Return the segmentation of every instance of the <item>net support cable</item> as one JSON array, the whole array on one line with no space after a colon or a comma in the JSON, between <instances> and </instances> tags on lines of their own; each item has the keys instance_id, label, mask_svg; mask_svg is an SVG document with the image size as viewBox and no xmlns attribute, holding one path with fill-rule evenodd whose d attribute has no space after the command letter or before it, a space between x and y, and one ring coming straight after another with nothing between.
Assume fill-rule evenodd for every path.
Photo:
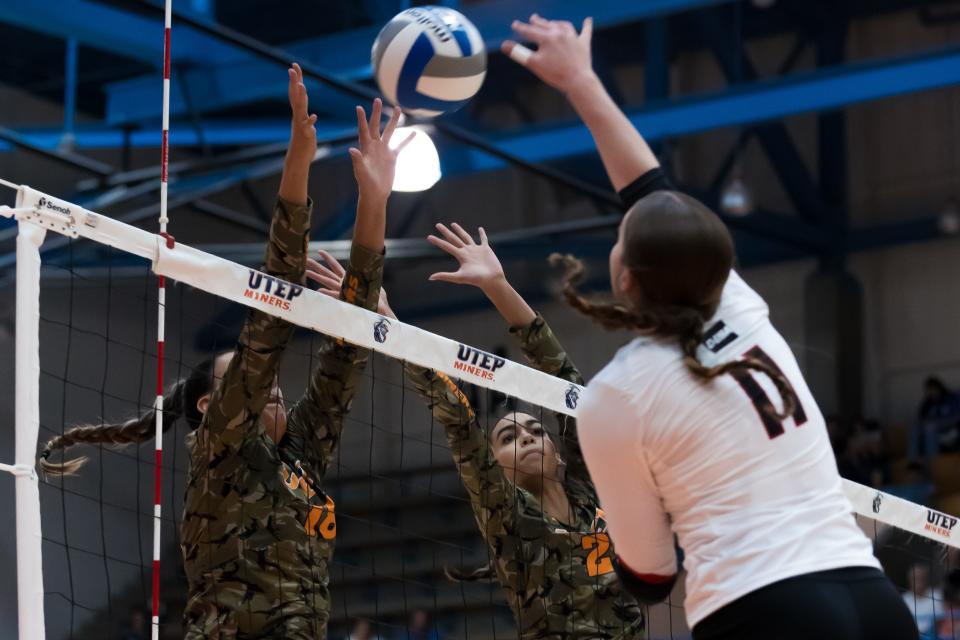
<instances>
[{"instance_id":1,"label":"net support cable","mask_svg":"<svg viewBox=\"0 0 960 640\"><path fill-rule=\"evenodd\" d=\"M0 207L0 215L18 220L16 375L17 446L16 464L0 466L17 476L17 517L18 579L21 639L43 638L43 601L39 493L34 468L39 425L39 305L40 247L47 229L74 238L82 237L149 260L156 275L172 279L220 297L402 361L410 362L575 418L583 387L487 352L386 317L171 240L166 234L154 234L22 185L18 185L16 208ZM954 548L960 548L959 518L844 479L844 489L856 513Z\"/></svg>"}]
</instances>

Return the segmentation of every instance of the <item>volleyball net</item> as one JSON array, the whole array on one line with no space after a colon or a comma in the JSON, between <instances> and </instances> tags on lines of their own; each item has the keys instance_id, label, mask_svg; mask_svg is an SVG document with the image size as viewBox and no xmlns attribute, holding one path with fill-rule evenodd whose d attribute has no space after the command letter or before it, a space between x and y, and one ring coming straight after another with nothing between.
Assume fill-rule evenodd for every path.
<instances>
[{"instance_id":1,"label":"volleyball net","mask_svg":"<svg viewBox=\"0 0 960 640\"><path fill-rule=\"evenodd\" d=\"M323 488L336 502L337 544L329 572L331 600L329 638L344 637L357 625L369 624L373 638L518 638L513 614L497 582L452 580L447 575L488 565L492 557L479 532L444 431L404 374L404 363L426 367L454 378L474 409L479 426L488 432L504 414L517 408L535 416L557 437L555 415L576 416L580 387L517 363L495 350L463 344L300 287L270 280L266 275L18 184L17 188L16 205L0 208L0 215L18 222L16 293L16 458L1 468L16 475L17 582L20 638L114 638L128 632L150 635L150 609L158 610L158 637L182 637L181 617L187 592L178 539L189 460L184 440L189 428L180 420L166 433L162 460L147 444L118 448L106 443L73 447L67 456L86 455L90 462L74 477L45 476L34 471L39 446L77 424L98 424L148 414L155 405L157 356L165 361L165 386L184 377L204 358L233 348L248 307L286 319L301 329L285 351L280 383L288 399L300 396L317 364L317 348L324 334L372 350ZM872 539L887 571L905 594L919 567L927 567L933 581L960 569L960 529L954 516L845 480L858 521ZM669 601L645 611L649 638L685 638L682 580ZM157 276L168 278L165 351L156 349ZM960 607L960 592L936 593L932 607L943 614ZM155 557L163 558L154 582ZM915 611L928 607L915 596ZM12 571L0 579L13 582Z\"/></svg>"}]
</instances>

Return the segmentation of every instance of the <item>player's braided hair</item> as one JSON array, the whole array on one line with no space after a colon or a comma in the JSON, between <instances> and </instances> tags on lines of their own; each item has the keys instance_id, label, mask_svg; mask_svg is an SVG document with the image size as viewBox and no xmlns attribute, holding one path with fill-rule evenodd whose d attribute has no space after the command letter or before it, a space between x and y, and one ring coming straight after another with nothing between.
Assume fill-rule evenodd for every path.
<instances>
[{"instance_id":1,"label":"player's braided hair","mask_svg":"<svg viewBox=\"0 0 960 640\"><path fill-rule=\"evenodd\" d=\"M794 412L796 399L792 386L781 372L758 359L748 357L708 367L697 359L697 350L703 339L704 323L717 311L722 290L733 264L733 244L727 229L710 209L687 195L663 191L647 195L631 208L622 233L622 261L635 279L637 300L631 305L590 301L577 291L576 286L582 279L585 269L581 261L569 255L552 254L551 264L565 266L562 293L568 304L607 329L629 329L647 335L676 340L682 351L684 364L698 379L709 380L724 374L751 370L763 373L775 384L784 404L780 413L768 408L781 420Z\"/></svg>"},{"instance_id":2,"label":"player's braided hair","mask_svg":"<svg viewBox=\"0 0 960 640\"><path fill-rule=\"evenodd\" d=\"M76 444L94 444L103 443L122 446L146 441L155 433L156 411L151 410L141 416L121 423L94 425L78 425L48 441L41 450L39 463L42 470L51 475L74 475L87 461L87 457L83 456L59 462L51 462L48 457L55 450L68 448ZM186 420L191 429L197 429L203 417L197 406L198 399L211 390L213 382L213 365L216 358L212 357L203 361L191 371L190 376L177 382L163 395L163 431L167 431L181 416Z\"/></svg>"}]
</instances>

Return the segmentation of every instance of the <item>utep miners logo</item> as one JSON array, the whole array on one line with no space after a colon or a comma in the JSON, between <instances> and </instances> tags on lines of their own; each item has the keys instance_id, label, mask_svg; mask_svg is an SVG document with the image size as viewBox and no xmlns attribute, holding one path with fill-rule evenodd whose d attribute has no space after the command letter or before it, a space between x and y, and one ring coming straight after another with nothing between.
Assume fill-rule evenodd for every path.
<instances>
[{"instance_id":1,"label":"utep miners logo","mask_svg":"<svg viewBox=\"0 0 960 640\"><path fill-rule=\"evenodd\" d=\"M495 374L497 370L505 365L506 361L505 359L476 349L463 344L459 344L457 359L453 364L454 368L464 372L492 382L495 380Z\"/></svg>"},{"instance_id":2,"label":"utep miners logo","mask_svg":"<svg viewBox=\"0 0 960 640\"><path fill-rule=\"evenodd\" d=\"M927 520L924 525L924 529L946 539L950 539L959 519L927 508Z\"/></svg>"},{"instance_id":3,"label":"utep miners logo","mask_svg":"<svg viewBox=\"0 0 960 640\"><path fill-rule=\"evenodd\" d=\"M390 321L385 318L381 318L374 324L373 331L374 339L379 343L383 343L387 340L387 336L390 329Z\"/></svg>"},{"instance_id":4,"label":"utep miners logo","mask_svg":"<svg viewBox=\"0 0 960 640\"><path fill-rule=\"evenodd\" d=\"M872 505L872 509L875 514L879 514L880 512L883 498L882 493L878 491L875 495L873 499Z\"/></svg>"},{"instance_id":5,"label":"utep miners logo","mask_svg":"<svg viewBox=\"0 0 960 640\"><path fill-rule=\"evenodd\" d=\"M295 285L275 277L270 276L254 270L249 270L248 287L244 292L244 297L276 307L286 311L290 310L293 300L302 294L303 286Z\"/></svg>"},{"instance_id":6,"label":"utep miners logo","mask_svg":"<svg viewBox=\"0 0 960 640\"><path fill-rule=\"evenodd\" d=\"M578 405L580 397L580 391L578 387L572 384L571 384L565 394L565 403L568 408L572 410L576 409Z\"/></svg>"}]
</instances>

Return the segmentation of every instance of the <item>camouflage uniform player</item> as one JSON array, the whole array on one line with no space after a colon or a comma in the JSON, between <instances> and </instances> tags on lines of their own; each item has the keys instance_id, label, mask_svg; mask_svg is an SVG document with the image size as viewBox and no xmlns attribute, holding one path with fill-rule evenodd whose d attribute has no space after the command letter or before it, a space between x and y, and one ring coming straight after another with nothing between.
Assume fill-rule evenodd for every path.
<instances>
[{"instance_id":1,"label":"camouflage uniform player","mask_svg":"<svg viewBox=\"0 0 960 640\"><path fill-rule=\"evenodd\" d=\"M242 329L238 345L209 401L199 429L190 436L191 466L180 538L191 592L185 616L186 638L325 638L330 606L328 574L336 536L335 504L320 488L355 393L355 382L369 352L325 336L319 352L319 361L305 395L285 414L276 384L280 358L294 330L287 322L254 310ZM339 297L359 306L375 310L382 282L384 218L397 153L386 146L397 122L397 112L380 137L380 103L376 101L369 125L359 106L360 149L350 150L361 194L350 262ZM311 206L294 206L281 198L277 205L266 256L265 273L288 282L302 283L308 262L306 252ZM298 169L303 169L301 202L306 201L306 174L315 149L315 138ZM290 80L306 101L298 67ZM290 153L284 176L292 172Z\"/></svg>"},{"instance_id":2,"label":"camouflage uniform player","mask_svg":"<svg viewBox=\"0 0 960 640\"><path fill-rule=\"evenodd\" d=\"M645 637L644 616L639 606L621 587L613 568L614 551L607 535L596 493L581 456L575 420L558 414L562 446L562 457L536 418L513 412L499 421L490 435L484 432L468 400L449 376L407 363L408 379L428 404L436 420L444 426L454 460L471 501L476 521L488 546L497 580L503 587L523 639L545 638L588 639L636 639ZM542 317L534 313L509 285L482 229L478 245L457 224L452 231L438 224L444 239L431 237L429 241L457 257L461 264L458 273L436 274L430 278L480 286L505 317L528 360L541 371L581 385L584 380ZM331 294L337 290L336 274L327 273L326 279L316 278ZM380 314L393 316L384 293L380 302ZM543 455L524 456L528 448Z\"/></svg>"}]
</instances>

